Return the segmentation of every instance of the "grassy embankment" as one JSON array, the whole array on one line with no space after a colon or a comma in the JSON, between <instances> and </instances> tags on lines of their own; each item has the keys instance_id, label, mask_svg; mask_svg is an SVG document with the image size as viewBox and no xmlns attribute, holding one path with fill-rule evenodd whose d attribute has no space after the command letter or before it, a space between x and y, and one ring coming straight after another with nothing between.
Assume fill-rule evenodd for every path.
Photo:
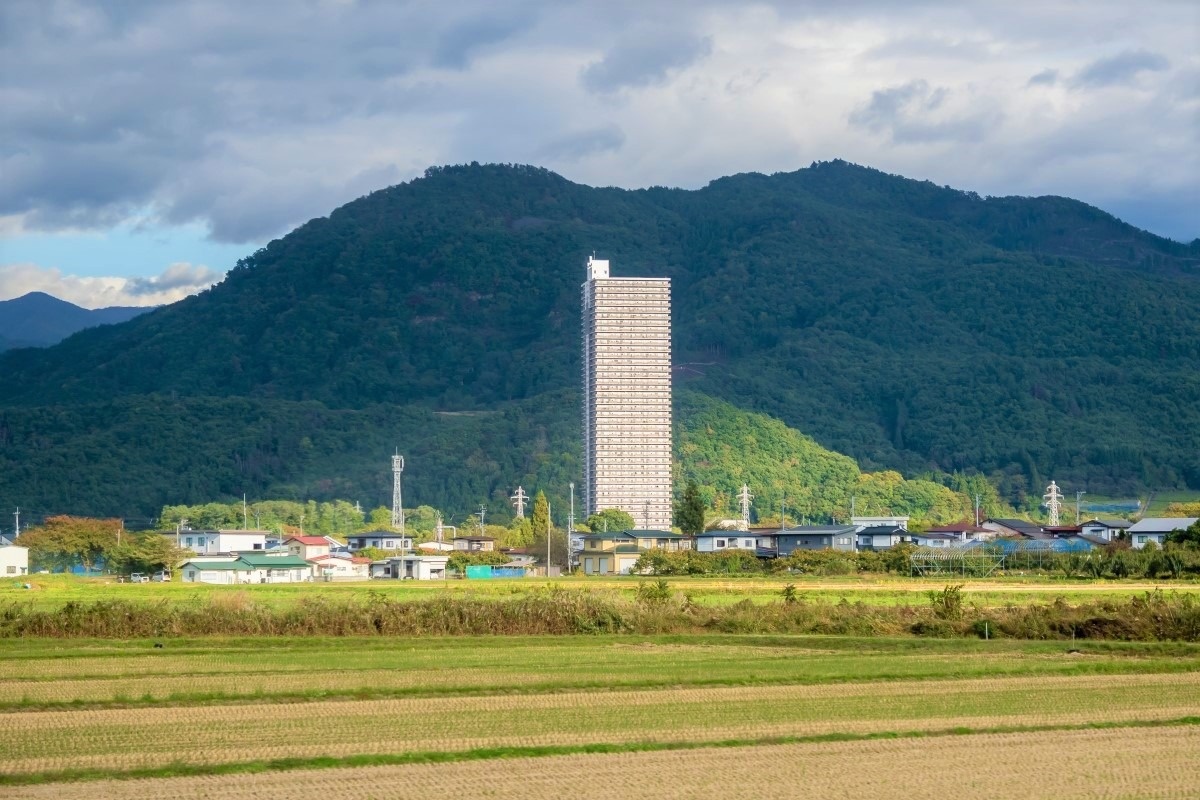
<instances>
[{"instance_id":1,"label":"grassy embankment","mask_svg":"<svg viewBox=\"0 0 1200 800\"><path fill-rule=\"evenodd\" d=\"M24 590L14 581L0 600L0 637L124 638L241 635L276 636L316 635L357 636L596 634L770 633L1001 638L1190 641L1200 639L1200 599L1194 582L1165 592L1146 584L1077 585L1073 601L1041 584L1016 584L975 581L958 585L911 581L781 583L758 578L735 581L694 580L521 581L385 586L314 585L227 587L180 585L71 584L70 579L56 579ZM66 599L91 594L91 600Z\"/></svg>"},{"instance_id":2,"label":"grassy embankment","mask_svg":"<svg viewBox=\"0 0 1200 800\"><path fill-rule=\"evenodd\" d=\"M257 604L283 608L307 597L340 600L362 598L369 592L393 601L412 601L446 596L506 600L528 596L556 586L572 590L592 590L629 600L636 598L638 587L657 579L640 577L596 577L576 576L553 579L454 580L443 582L390 581L220 586L182 582L133 584L117 582L114 578L84 578L60 575L35 575L17 580L0 580L0 602L15 601L40 610L58 609L69 602L84 603L119 600L180 603L208 602L230 598L250 599ZM857 576L777 576L669 577L669 585L699 606L720 606L742 602L767 603L778 602L786 585L795 585L799 598L815 602L843 602L888 606L924 603L928 592L961 583L963 595L971 602L988 607L1061 599L1071 604L1101 600L1124 600L1157 589L1200 596L1200 581L1097 580L1043 576L957 579L953 577L936 579L873 575Z\"/></svg>"}]
</instances>

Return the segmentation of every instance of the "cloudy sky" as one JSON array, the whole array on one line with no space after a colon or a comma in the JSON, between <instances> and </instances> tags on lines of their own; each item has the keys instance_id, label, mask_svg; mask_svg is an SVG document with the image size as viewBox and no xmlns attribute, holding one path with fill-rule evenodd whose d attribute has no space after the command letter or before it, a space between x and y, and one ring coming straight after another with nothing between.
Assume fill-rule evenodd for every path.
<instances>
[{"instance_id":1,"label":"cloudy sky","mask_svg":"<svg viewBox=\"0 0 1200 800\"><path fill-rule=\"evenodd\" d=\"M0 300L40 289L88 307L169 302L216 282L242 255L361 194L417 176L429 165L478 161L533 163L590 185L700 187L718 176L747 171L777 173L835 157L984 194L1065 195L1085 200L1155 233L1187 241L1200 234L1200 3L1115 0L970 2L686 2L682 0L386 2L371 0L111 0L3 0L0 14Z\"/></svg>"}]
</instances>

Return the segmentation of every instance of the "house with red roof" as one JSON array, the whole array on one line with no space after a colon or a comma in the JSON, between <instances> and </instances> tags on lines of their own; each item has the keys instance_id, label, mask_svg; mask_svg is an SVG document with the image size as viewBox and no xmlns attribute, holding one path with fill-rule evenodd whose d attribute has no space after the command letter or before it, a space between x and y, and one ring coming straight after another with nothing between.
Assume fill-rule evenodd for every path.
<instances>
[{"instance_id":1,"label":"house with red roof","mask_svg":"<svg viewBox=\"0 0 1200 800\"><path fill-rule=\"evenodd\" d=\"M321 536L303 536L295 535L286 539L284 543L289 553L309 561L318 556L330 555L331 547L329 540Z\"/></svg>"}]
</instances>

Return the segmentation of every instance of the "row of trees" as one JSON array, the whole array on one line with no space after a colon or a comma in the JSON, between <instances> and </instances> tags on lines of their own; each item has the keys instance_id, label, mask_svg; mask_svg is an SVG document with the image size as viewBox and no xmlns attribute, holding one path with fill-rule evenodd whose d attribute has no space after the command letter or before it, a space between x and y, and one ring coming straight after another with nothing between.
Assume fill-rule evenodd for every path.
<instances>
[{"instance_id":1,"label":"row of trees","mask_svg":"<svg viewBox=\"0 0 1200 800\"><path fill-rule=\"evenodd\" d=\"M177 548L172 538L153 532L132 533L125 531L121 519L98 519L55 515L46 519L42 525L31 528L22 533L18 543L28 548L32 570L69 571L79 566L88 572L100 571L117 574L169 570L186 557L187 551Z\"/></svg>"}]
</instances>

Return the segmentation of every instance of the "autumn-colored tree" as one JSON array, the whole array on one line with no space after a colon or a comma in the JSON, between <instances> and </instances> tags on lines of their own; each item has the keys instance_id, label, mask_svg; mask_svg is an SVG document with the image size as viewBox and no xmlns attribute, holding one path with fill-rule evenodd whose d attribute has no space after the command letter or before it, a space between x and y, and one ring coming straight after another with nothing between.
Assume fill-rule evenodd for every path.
<instances>
[{"instance_id":1,"label":"autumn-colored tree","mask_svg":"<svg viewBox=\"0 0 1200 800\"><path fill-rule=\"evenodd\" d=\"M20 543L28 548L32 565L36 568L66 571L78 565L91 572L106 562L106 557L119 546L124 524L118 519L99 519L61 515L46 518L42 525L28 530L22 534Z\"/></svg>"}]
</instances>

